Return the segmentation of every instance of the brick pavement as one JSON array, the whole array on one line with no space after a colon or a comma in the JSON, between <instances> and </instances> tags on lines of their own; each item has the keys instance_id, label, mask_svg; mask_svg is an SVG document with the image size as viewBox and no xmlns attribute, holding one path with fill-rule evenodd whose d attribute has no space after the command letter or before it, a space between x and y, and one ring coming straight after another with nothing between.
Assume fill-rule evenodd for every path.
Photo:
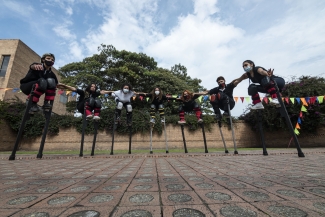
<instances>
[{"instance_id":1,"label":"brick pavement","mask_svg":"<svg viewBox=\"0 0 325 217\"><path fill-rule=\"evenodd\" d=\"M307 216L325 216L325 149L302 149L307 157L303 158L298 157L295 149L269 150L269 156L263 156L261 151L239 151L239 155L216 153L163 154L109 155L99 155L94 157L62 156L56 155L46 156L41 160L36 160L35 156L17 155L16 161L8 161L8 155L0 155L0 216L88 216L120 216L124 217L139 216L166 217L235 216L290 216L294 217Z\"/></svg>"}]
</instances>

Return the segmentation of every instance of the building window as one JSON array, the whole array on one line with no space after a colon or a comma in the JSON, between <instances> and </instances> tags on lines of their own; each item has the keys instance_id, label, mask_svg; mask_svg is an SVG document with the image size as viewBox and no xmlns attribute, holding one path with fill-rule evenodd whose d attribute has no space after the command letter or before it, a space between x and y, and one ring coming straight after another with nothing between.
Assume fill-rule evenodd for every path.
<instances>
[{"instance_id":1,"label":"building window","mask_svg":"<svg viewBox=\"0 0 325 217\"><path fill-rule=\"evenodd\" d=\"M0 77L5 77L6 73L10 58L10 55L4 55L3 58L0 70Z\"/></svg>"},{"instance_id":2,"label":"building window","mask_svg":"<svg viewBox=\"0 0 325 217\"><path fill-rule=\"evenodd\" d=\"M66 104L68 100L68 97L64 91L60 96L60 102L64 104Z\"/></svg>"}]
</instances>

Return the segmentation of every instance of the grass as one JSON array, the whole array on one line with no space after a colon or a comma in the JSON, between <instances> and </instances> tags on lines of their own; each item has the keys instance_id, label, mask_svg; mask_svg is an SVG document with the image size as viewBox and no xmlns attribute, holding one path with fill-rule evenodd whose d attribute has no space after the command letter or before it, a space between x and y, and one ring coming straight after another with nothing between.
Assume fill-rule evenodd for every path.
<instances>
[{"instance_id":1,"label":"grass","mask_svg":"<svg viewBox=\"0 0 325 217\"><path fill-rule=\"evenodd\" d=\"M43 154L50 155L79 155L80 151L78 150L73 150L65 151L61 150L58 150L54 151L44 151ZM188 148L188 153L205 153L205 150L202 148ZM147 154L149 153L149 149L138 149L134 150L131 150L132 154ZM38 154L38 151L17 151L16 154L29 155ZM259 150L262 151L262 148L237 148L238 152L245 151ZM224 152L224 148L210 148L208 149L209 153L218 152ZM184 153L184 149L169 149L169 153ZM110 150L95 150L95 154L110 154ZM114 150L114 154L128 154L128 150ZM165 149L155 149L154 148L153 153L166 153ZM90 150L86 150L82 153L85 155L90 155L91 151ZM7 151L3 152L0 152L0 154L6 154L10 155L12 151ZM233 153L235 149L231 148L227 150L230 152L228 153ZM269 148L266 150L274 150L279 149L281 148Z\"/></svg>"}]
</instances>

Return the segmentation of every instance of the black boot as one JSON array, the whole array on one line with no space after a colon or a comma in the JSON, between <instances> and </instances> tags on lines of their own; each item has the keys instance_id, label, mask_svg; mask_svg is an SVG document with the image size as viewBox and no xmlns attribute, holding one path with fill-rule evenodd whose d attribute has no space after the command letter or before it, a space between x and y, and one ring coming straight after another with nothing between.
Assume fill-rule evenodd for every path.
<instances>
[{"instance_id":1,"label":"black boot","mask_svg":"<svg viewBox=\"0 0 325 217\"><path fill-rule=\"evenodd\" d=\"M30 109L29 110L29 114L33 114L39 112L39 109L37 103L33 102L32 101L32 105Z\"/></svg>"},{"instance_id":2,"label":"black boot","mask_svg":"<svg viewBox=\"0 0 325 217\"><path fill-rule=\"evenodd\" d=\"M50 101L44 101L44 104L42 108L44 109L42 110L49 111L52 107L52 105L48 102Z\"/></svg>"}]
</instances>

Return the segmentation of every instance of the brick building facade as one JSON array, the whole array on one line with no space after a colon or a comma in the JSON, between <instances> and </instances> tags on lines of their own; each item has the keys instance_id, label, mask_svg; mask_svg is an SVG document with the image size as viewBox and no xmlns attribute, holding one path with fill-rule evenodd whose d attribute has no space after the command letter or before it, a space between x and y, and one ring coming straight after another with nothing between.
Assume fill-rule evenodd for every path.
<instances>
[{"instance_id":1,"label":"brick building facade","mask_svg":"<svg viewBox=\"0 0 325 217\"><path fill-rule=\"evenodd\" d=\"M19 39L0 39L0 65L1 69L0 74L0 100L8 100L17 97L23 101L27 100L26 99L26 95L18 90L11 88L20 88L20 81L27 73L29 69L30 64L34 62L40 62L40 56ZM59 114L63 114L66 112L66 108L65 104L67 101L67 97L64 95L60 95L56 94L53 110L53 112ZM57 76L59 80L61 80L57 70L54 67L52 70ZM39 105L42 106L44 99L44 93L39 101Z\"/></svg>"}]
</instances>

